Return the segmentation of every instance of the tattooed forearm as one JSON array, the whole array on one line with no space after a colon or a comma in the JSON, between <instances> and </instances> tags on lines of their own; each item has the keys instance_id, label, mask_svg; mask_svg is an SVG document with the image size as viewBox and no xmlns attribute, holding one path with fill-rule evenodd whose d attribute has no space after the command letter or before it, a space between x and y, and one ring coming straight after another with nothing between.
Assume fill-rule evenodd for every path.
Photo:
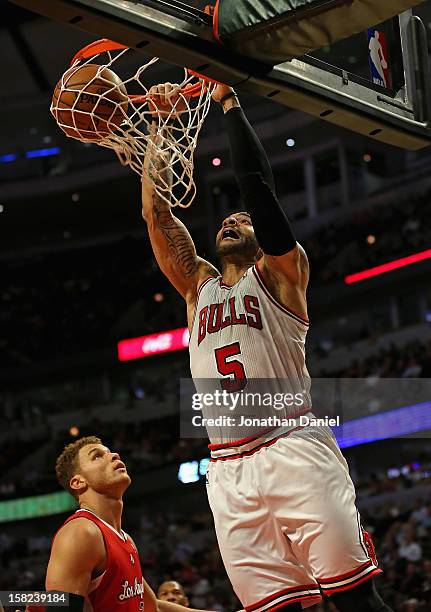
<instances>
[{"instance_id":1,"label":"tattooed forearm","mask_svg":"<svg viewBox=\"0 0 431 612\"><path fill-rule=\"evenodd\" d=\"M158 129L156 123L153 123L150 128L149 136L146 147L142 178L143 183L147 183L148 190L155 189L167 194L172 187L172 179L173 177L171 164L172 162L172 149L170 145L171 133L169 129Z\"/></svg>"},{"instance_id":2,"label":"tattooed forearm","mask_svg":"<svg viewBox=\"0 0 431 612\"><path fill-rule=\"evenodd\" d=\"M173 216L165 201L155 195L153 197L153 211L158 229L165 241L167 249L166 256L174 263L177 268L184 276L189 277L196 274L198 265L195 247L187 229L180 220Z\"/></svg>"},{"instance_id":3,"label":"tattooed forearm","mask_svg":"<svg viewBox=\"0 0 431 612\"><path fill-rule=\"evenodd\" d=\"M159 190L164 193L168 192L172 189L173 177L172 169L170 165L171 157L169 153L159 151L148 159L148 161L144 166L147 176L153 184L153 188L156 192ZM168 206L167 202L165 206Z\"/></svg>"},{"instance_id":4,"label":"tattooed forearm","mask_svg":"<svg viewBox=\"0 0 431 612\"><path fill-rule=\"evenodd\" d=\"M186 227L173 213L169 202L172 182L172 173L169 147L161 147L156 150L155 143L159 144L160 135L154 134L154 141L147 146L142 185L142 200L143 208L142 213L148 227L149 235L155 256L161 269L184 298L188 300L196 290L199 273L199 261L193 241Z\"/></svg>"}]
</instances>

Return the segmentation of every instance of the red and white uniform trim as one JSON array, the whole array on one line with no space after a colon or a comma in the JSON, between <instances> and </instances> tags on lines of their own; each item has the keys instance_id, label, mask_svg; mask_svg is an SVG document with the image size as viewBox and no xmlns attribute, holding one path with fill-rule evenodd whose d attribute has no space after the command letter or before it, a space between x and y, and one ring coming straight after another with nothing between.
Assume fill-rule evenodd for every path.
<instances>
[{"instance_id":1,"label":"red and white uniform trim","mask_svg":"<svg viewBox=\"0 0 431 612\"><path fill-rule=\"evenodd\" d=\"M207 471L207 494L214 518L220 550L231 582L246 612L269 612L283 606L316 598L351 588L380 573L374 553L371 539L361 527L359 515L355 506L355 490L348 473L348 466L333 437L326 429L305 427L268 439L253 440L240 444L211 445L212 458ZM250 569L259 568L250 582Z\"/></svg>"},{"instance_id":2,"label":"red and white uniform trim","mask_svg":"<svg viewBox=\"0 0 431 612\"><path fill-rule=\"evenodd\" d=\"M199 286L189 343L190 367L197 393L205 394L221 388L226 389L229 383L241 380L246 381L246 392L264 391L263 386L255 387L253 381L265 380L265 390L274 396L278 393L291 394L295 399L293 403L285 405L276 410L263 402L244 409L244 415L260 420L269 419L268 425L256 426L239 425L240 417L233 425L224 421L207 429L211 443L233 442L248 435L260 436L263 431L278 427L278 423L270 425L271 417L276 416L285 422L304 412L305 407L311 408L310 388L311 382L305 363L305 343L309 324L307 320L278 302L271 294L265 284L257 265L250 267L233 287L223 283L221 277L211 277L204 280ZM211 406L204 404L202 408L202 416L209 422L221 415L219 406ZM284 431L295 428L289 424L284 424Z\"/></svg>"},{"instance_id":3,"label":"red and white uniform trim","mask_svg":"<svg viewBox=\"0 0 431 612\"><path fill-rule=\"evenodd\" d=\"M261 288L264 292L269 301L273 304L283 312L293 318L298 322L306 326L309 326L309 322L308 318L302 317L292 310L288 308L279 302L271 293L269 289L266 284L261 272L257 262L252 269L258 283Z\"/></svg>"},{"instance_id":4,"label":"red and white uniform trim","mask_svg":"<svg viewBox=\"0 0 431 612\"><path fill-rule=\"evenodd\" d=\"M67 518L63 525L73 520L84 518L94 523L100 529L106 552L106 569L101 575L91 581L88 595L85 599L84 612L144 612L144 581L138 553L131 539L124 531L118 532L109 524L88 509L79 509L74 514Z\"/></svg>"},{"instance_id":5,"label":"red and white uniform trim","mask_svg":"<svg viewBox=\"0 0 431 612\"><path fill-rule=\"evenodd\" d=\"M245 438L232 443L214 444L209 444L208 447L211 452L211 462L222 461L244 458L251 455L263 448L268 447L275 443L281 438L287 437L294 432L305 427L299 425L285 432L282 427L265 433L264 437L252 438ZM302 414L312 416L308 408Z\"/></svg>"},{"instance_id":6,"label":"red and white uniform trim","mask_svg":"<svg viewBox=\"0 0 431 612\"><path fill-rule=\"evenodd\" d=\"M383 573L381 569L375 566L372 560L370 560L358 567L356 570L330 578L323 579L318 579L321 588L323 593L328 596L332 594L332 593L344 591L352 588L356 586L378 574Z\"/></svg>"},{"instance_id":7,"label":"red and white uniform trim","mask_svg":"<svg viewBox=\"0 0 431 612\"><path fill-rule=\"evenodd\" d=\"M257 391L286 392L286 384L295 399L299 395L304 401L280 410L277 416L285 422L274 425L271 417L275 409L262 403L245 416L258 416L259 430L237 429L228 423L209 427L211 458L207 472L207 490L222 558L231 583L246 612L269 612L299 602L305 607L338 590L348 589L380 572L372 552L372 543L361 527L355 504L355 493L346 462L330 430L324 427L302 426L299 416L311 413L310 378L305 362L305 344L309 323L307 319L279 302L270 292L257 264L248 269L235 285L228 287L220 277L205 279L199 288L194 319L190 336L190 366L197 393L213 392L231 381L246 381L245 391L254 391L253 385L260 385ZM204 405L201 412L208 422L221 415L218 405Z\"/></svg>"},{"instance_id":8,"label":"red and white uniform trim","mask_svg":"<svg viewBox=\"0 0 431 612\"><path fill-rule=\"evenodd\" d=\"M312 603L321 601L321 596L319 586L316 582L313 584L305 585L281 590L274 594L265 598L254 604L245 607L246 612L271 612L285 606L286 605L306 601Z\"/></svg>"}]
</instances>

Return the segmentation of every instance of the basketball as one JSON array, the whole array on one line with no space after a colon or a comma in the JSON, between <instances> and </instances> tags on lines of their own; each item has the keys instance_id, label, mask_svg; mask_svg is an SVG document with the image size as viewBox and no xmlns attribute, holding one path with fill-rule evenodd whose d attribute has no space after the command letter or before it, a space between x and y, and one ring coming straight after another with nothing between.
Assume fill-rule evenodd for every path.
<instances>
[{"instance_id":1,"label":"basketball","mask_svg":"<svg viewBox=\"0 0 431 612\"><path fill-rule=\"evenodd\" d=\"M120 78L110 69L94 64L87 64L80 67L72 67L63 76L56 85L53 96L51 110L60 128L69 136L80 139L99 141L113 132L122 122L128 107L128 100L126 88Z\"/></svg>"}]
</instances>

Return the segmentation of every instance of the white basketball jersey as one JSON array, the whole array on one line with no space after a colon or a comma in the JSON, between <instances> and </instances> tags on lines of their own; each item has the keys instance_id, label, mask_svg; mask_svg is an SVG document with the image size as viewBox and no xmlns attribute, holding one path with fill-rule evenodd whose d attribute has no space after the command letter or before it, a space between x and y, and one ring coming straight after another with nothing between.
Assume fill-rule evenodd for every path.
<instances>
[{"instance_id":1,"label":"white basketball jersey","mask_svg":"<svg viewBox=\"0 0 431 612\"><path fill-rule=\"evenodd\" d=\"M256 264L247 270L243 277L233 286L224 285L221 278L208 278L202 284L199 290L189 344L191 372L197 392L209 390L204 379L218 379L223 388L233 379L273 379L269 384L273 393L278 391L302 394L311 410L311 401L309 395L311 381L305 362L305 341L309 325L307 321L282 305L271 295ZM278 410L277 415L281 417L289 417L299 414L294 408ZM205 416L214 417L217 413L216 409L204 411ZM267 415L274 414L273 408L268 406ZM261 406L258 412L265 415L265 407ZM220 430L221 437L227 438Z\"/></svg>"}]
</instances>

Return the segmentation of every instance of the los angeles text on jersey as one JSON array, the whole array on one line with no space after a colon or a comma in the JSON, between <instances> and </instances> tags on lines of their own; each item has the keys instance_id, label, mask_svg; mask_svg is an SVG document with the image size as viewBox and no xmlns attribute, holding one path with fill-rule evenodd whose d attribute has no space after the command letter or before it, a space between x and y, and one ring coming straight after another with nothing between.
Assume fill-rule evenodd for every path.
<instances>
[{"instance_id":1,"label":"los angeles text on jersey","mask_svg":"<svg viewBox=\"0 0 431 612\"><path fill-rule=\"evenodd\" d=\"M238 418L230 416L223 415L213 418L206 418L201 415L195 415L192 419L193 426L200 427L232 427L236 426L243 427L260 427L264 428L308 426L315 427L319 427L323 426L330 427L340 426L340 416L332 417L326 416L322 418L312 417L304 415L294 418L279 418L275 416L271 416L266 418L255 418L247 417L243 415Z\"/></svg>"},{"instance_id":2,"label":"los angeles text on jersey","mask_svg":"<svg viewBox=\"0 0 431 612\"><path fill-rule=\"evenodd\" d=\"M144 582L143 577L139 581L135 576L134 584L130 585L128 580L123 580L125 581L121 584L122 590L123 588L122 592L118 594L118 598L121 602L132 598L138 596L142 596L144 592Z\"/></svg>"},{"instance_id":3,"label":"los angeles text on jersey","mask_svg":"<svg viewBox=\"0 0 431 612\"><path fill-rule=\"evenodd\" d=\"M198 346L203 341L207 334L215 333L227 327L235 325L245 325L259 330L263 329L262 319L258 297L253 295L246 295L242 296L234 296L228 299L228 307L229 313L223 316L226 300L219 303L214 303L203 307L199 313L198 340Z\"/></svg>"}]
</instances>

